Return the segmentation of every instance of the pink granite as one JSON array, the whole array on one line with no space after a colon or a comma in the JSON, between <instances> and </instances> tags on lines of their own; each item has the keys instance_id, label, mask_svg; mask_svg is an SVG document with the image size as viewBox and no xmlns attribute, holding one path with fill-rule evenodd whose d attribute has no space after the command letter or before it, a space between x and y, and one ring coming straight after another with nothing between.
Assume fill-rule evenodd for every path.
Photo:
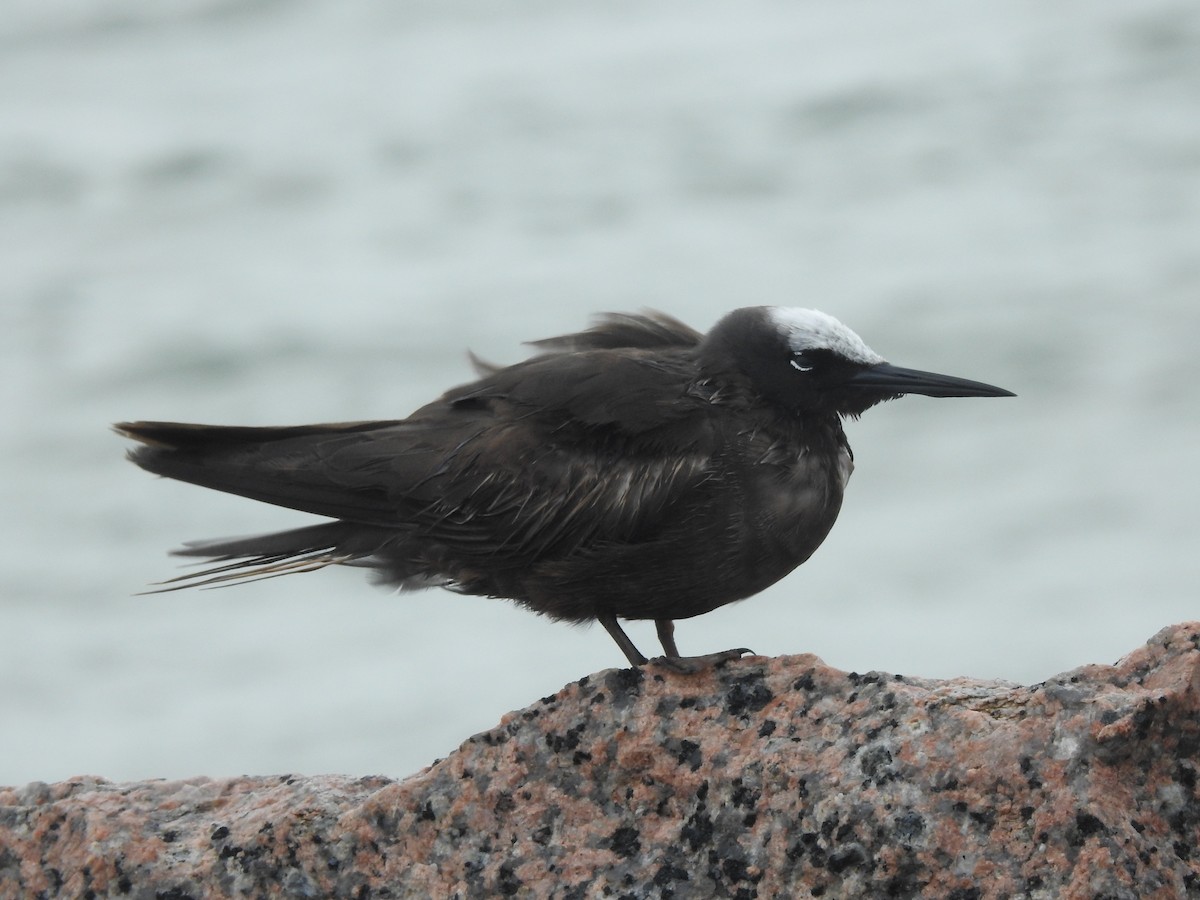
<instances>
[{"instance_id":1,"label":"pink granite","mask_svg":"<svg viewBox=\"0 0 1200 900\"><path fill-rule=\"evenodd\" d=\"M446 759L410 778L282 777L115 784L93 777L0 790L0 897L405 897L706 898L710 897L1149 898L1200 896L1200 693L1200 622L1167 628L1114 666L1088 665L1032 687L964 679L942 681L836 671L812 656L746 659L700 676L683 676L655 669L606 671L581 679L470 739Z\"/></svg>"}]
</instances>

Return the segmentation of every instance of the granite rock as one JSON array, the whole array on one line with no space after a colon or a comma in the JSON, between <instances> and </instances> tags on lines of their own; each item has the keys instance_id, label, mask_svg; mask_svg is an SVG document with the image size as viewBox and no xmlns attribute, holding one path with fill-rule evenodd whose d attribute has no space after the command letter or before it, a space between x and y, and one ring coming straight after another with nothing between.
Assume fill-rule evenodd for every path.
<instances>
[{"instance_id":1,"label":"granite rock","mask_svg":"<svg viewBox=\"0 0 1200 900\"><path fill-rule=\"evenodd\" d=\"M0 790L0 897L218 897L718 897L1161 898L1200 897L1200 717L1200 622L1165 629L1118 664L1086 666L1031 687L963 679L943 681L833 670L812 655L746 659L702 675L685 676L654 668L613 670L587 676L471 738L447 758L408 779L291 776L119 784L92 777Z\"/></svg>"}]
</instances>

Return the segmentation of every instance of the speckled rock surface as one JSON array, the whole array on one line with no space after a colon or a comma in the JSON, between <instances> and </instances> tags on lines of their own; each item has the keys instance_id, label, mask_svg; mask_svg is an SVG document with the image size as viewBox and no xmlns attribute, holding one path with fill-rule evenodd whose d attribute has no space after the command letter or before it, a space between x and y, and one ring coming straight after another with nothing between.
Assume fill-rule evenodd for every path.
<instances>
[{"instance_id":1,"label":"speckled rock surface","mask_svg":"<svg viewBox=\"0 0 1200 900\"><path fill-rule=\"evenodd\" d=\"M1168 628L1114 666L1087 666L1032 687L966 680L938 681L836 671L811 656L748 659L696 677L654 670L612 670L582 679L467 741L445 760L410 778L279 777L116 784L94 778L0 790L0 897L117 896L179 900L189 897L730 897L1159 898L1200 897L1200 716L1200 622Z\"/></svg>"}]
</instances>

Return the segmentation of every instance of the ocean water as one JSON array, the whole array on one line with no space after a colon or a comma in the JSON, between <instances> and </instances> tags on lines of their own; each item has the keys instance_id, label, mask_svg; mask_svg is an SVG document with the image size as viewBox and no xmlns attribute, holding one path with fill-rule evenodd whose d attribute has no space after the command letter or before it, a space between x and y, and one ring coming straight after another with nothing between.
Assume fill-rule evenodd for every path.
<instances>
[{"instance_id":1,"label":"ocean water","mask_svg":"<svg viewBox=\"0 0 1200 900\"><path fill-rule=\"evenodd\" d=\"M0 784L95 774L117 779L296 772L406 775L564 683L624 661L603 630L554 625L497 600L373 589L359 571L326 571L233 589L138 597L146 584L177 572L166 551L185 540L296 526L308 517L149 477L128 464L109 423L131 417L266 425L401 416L470 375L466 349L503 363L523 358L522 341L580 328L594 311L658 307L704 329L731 307L759 304L815 306L842 318L890 361L1005 385L1017 400L899 400L847 425L858 463L838 526L813 560L761 596L678 625L684 653L747 645L764 654L812 652L843 669L1036 681L1085 663L1112 661L1170 623L1198 617L1200 570L1200 7L1183 0L957 3L530 0L373 3L350 0L16 1L0 24L0 436ZM651 651L652 628L632 626L634 641Z\"/></svg>"}]
</instances>

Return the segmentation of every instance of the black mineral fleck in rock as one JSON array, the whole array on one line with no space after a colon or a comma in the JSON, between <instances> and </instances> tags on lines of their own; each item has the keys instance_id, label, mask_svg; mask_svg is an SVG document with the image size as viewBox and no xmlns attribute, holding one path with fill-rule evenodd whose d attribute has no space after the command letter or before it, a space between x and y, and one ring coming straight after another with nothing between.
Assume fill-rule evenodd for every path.
<instances>
[{"instance_id":1,"label":"black mineral fleck in rock","mask_svg":"<svg viewBox=\"0 0 1200 900\"><path fill-rule=\"evenodd\" d=\"M653 883L658 887L665 887L675 882L681 881L685 882L690 880L689 874L687 870L683 868L672 864L668 862L663 864L656 872L653 878Z\"/></svg>"},{"instance_id":2,"label":"black mineral fleck in rock","mask_svg":"<svg viewBox=\"0 0 1200 900\"><path fill-rule=\"evenodd\" d=\"M613 705L619 708L626 707L640 695L644 676L642 670L637 668L615 670L608 673L605 678L605 686L611 695Z\"/></svg>"},{"instance_id":3,"label":"black mineral fleck in rock","mask_svg":"<svg viewBox=\"0 0 1200 900\"><path fill-rule=\"evenodd\" d=\"M1082 840L1094 834L1103 832L1106 830L1102 821L1094 815L1085 811L1081 811L1076 814L1075 820L1077 830Z\"/></svg>"},{"instance_id":4,"label":"black mineral fleck in rock","mask_svg":"<svg viewBox=\"0 0 1200 900\"><path fill-rule=\"evenodd\" d=\"M806 673L792 683L792 689L796 691L814 691L816 687L815 682L811 673Z\"/></svg>"},{"instance_id":5,"label":"black mineral fleck in rock","mask_svg":"<svg viewBox=\"0 0 1200 900\"><path fill-rule=\"evenodd\" d=\"M505 896L514 896L518 894L523 886L523 882L516 876L511 867L506 864L500 866L498 878L498 886L501 892Z\"/></svg>"},{"instance_id":6,"label":"black mineral fleck in rock","mask_svg":"<svg viewBox=\"0 0 1200 900\"><path fill-rule=\"evenodd\" d=\"M775 697L765 683L761 672L752 675L736 678L726 696L726 708L731 715L741 716L751 712L756 712L764 707Z\"/></svg>"},{"instance_id":7,"label":"black mineral fleck in rock","mask_svg":"<svg viewBox=\"0 0 1200 900\"><path fill-rule=\"evenodd\" d=\"M702 807L689 818L681 831L681 836L694 852L711 843L714 828L712 819L706 815Z\"/></svg>"},{"instance_id":8,"label":"black mineral fleck in rock","mask_svg":"<svg viewBox=\"0 0 1200 900\"><path fill-rule=\"evenodd\" d=\"M641 846L637 829L627 826L622 826L615 830L608 840L609 849L617 856L625 858L635 855L640 851Z\"/></svg>"},{"instance_id":9,"label":"black mineral fleck in rock","mask_svg":"<svg viewBox=\"0 0 1200 900\"><path fill-rule=\"evenodd\" d=\"M696 772L703 763L703 755L699 744L690 740L682 739L677 741L669 739L664 746L669 751L679 764L688 766L691 771Z\"/></svg>"},{"instance_id":10,"label":"black mineral fleck in rock","mask_svg":"<svg viewBox=\"0 0 1200 900\"><path fill-rule=\"evenodd\" d=\"M860 843L854 842L839 846L828 854L827 865L829 870L837 875L853 866L859 866L866 862L869 858L866 850Z\"/></svg>"}]
</instances>

